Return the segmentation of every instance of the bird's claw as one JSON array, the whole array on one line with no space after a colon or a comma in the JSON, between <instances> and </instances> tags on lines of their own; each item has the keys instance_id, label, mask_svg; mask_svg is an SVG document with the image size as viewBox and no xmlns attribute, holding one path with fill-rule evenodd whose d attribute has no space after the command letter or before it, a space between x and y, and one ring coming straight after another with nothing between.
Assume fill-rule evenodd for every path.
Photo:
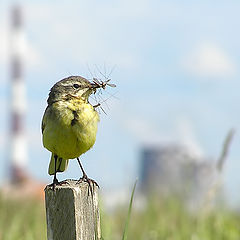
<instances>
[{"instance_id":1,"label":"bird's claw","mask_svg":"<svg viewBox=\"0 0 240 240\"><path fill-rule=\"evenodd\" d=\"M76 184L78 184L82 182L87 182L89 186L88 191L89 191L89 188L92 196L93 196L93 192L95 184L98 188L100 188L98 184L95 180L88 178L87 175L83 175L83 177L82 177L78 180ZM89 194L89 192L87 193Z\"/></svg>"},{"instance_id":2,"label":"bird's claw","mask_svg":"<svg viewBox=\"0 0 240 240\"><path fill-rule=\"evenodd\" d=\"M59 182L56 177L55 179L54 177L53 182L53 183L48 186L52 187L52 190L55 191L56 190L56 186L61 184Z\"/></svg>"}]
</instances>

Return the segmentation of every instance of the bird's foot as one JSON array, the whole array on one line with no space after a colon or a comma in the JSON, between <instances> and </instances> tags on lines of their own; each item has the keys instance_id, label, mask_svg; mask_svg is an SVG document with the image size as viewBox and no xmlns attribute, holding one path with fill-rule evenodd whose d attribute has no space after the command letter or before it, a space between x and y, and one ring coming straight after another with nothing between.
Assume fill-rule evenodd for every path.
<instances>
[{"instance_id":1,"label":"bird's foot","mask_svg":"<svg viewBox=\"0 0 240 240\"><path fill-rule=\"evenodd\" d=\"M57 184L61 186L64 185L70 185L70 184L68 180L64 180L60 182Z\"/></svg>"},{"instance_id":2,"label":"bird's foot","mask_svg":"<svg viewBox=\"0 0 240 240\"><path fill-rule=\"evenodd\" d=\"M48 186L51 186L53 191L57 190L56 189L56 186L59 185L60 185L60 184L56 177L54 177L53 182L53 183Z\"/></svg>"},{"instance_id":3,"label":"bird's foot","mask_svg":"<svg viewBox=\"0 0 240 240\"><path fill-rule=\"evenodd\" d=\"M93 192L95 184L98 188L100 188L98 184L95 180L88 178L86 174L84 174L83 177L82 177L78 180L76 184L79 184L81 182L87 182L89 186L88 191L88 195L89 193L89 189L92 197L93 196Z\"/></svg>"}]
</instances>

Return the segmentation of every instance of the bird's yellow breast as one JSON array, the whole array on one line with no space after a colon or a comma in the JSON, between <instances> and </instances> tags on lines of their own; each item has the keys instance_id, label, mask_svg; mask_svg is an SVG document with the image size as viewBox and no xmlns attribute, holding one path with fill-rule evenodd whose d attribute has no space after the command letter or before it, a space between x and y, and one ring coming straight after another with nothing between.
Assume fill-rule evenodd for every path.
<instances>
[{"instance_id":1,"label":"bird's yellow breast","mask_svg":"<svg viewBox=\"0 0 240 240\"><path fill-rule=\"evenodd\" d=\"M66 101L59 101L54 103L47 108L44 115L43 120L43 144L48 150L57 155L61 158L66 159L72 159L77 157L89 150L94 144L96 139L97 128L97 124L99 120L98 114L90 104L77 99L73 99Z\"/></svg>"}]
</instances>

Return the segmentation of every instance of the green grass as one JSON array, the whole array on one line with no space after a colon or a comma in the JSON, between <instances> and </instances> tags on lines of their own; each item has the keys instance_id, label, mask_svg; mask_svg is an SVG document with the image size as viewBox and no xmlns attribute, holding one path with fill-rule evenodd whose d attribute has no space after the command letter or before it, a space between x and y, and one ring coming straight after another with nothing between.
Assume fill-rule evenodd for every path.
<instances>
[{"instance_id":1,"label":"green grass","mask_svg":"<svg viewBox=\"0 0 240 240\"><path fill-rule=\"evenodd\" d=\"M161 239L168 240L172 239L177 240L211 240L219 240L224 239L231 240L235 240L239 239L240 233L239 223L240 221L240 214L223 208L217 209L207 213L202 210L193 214L186 210L180 202L174 199L156 200L152 199L148 201L147 205L144 209L132 212L131 220L129 227L128 240L157 240ZM102 222L102 228L104 239L115 240L121 239L121 235L123 230L124 222L127 212L127 207L118 208L114 214L104 218Z\"/></svg>"},{"instance_id":2,"label":"green grass","mask_svg":"<svg viewBox=\"0 0 240 240\"><path fill-rule=\"evenodd\" d=\"M9 200L5 200L2 198L0 198L0 240L41 240L46 239L46 227L45 218L44 205L38 201L33 201L27 200L23 201Z\"/></svg>"},{"instance_id":3,"label":"green grass","mask_svg":"<svg viewBox=\"0 0 240 240\"><path fill-rule=\"evenodd\" d=\"M223 207L215 210L209 213L205 213L202 210L193 214L189 213L182 204L174 199L158 200L150 199L143 210L138 210L134 209L134 200L133 207L129 224L127 222L128 232L127 239L130 240L180 240L226 240L235 240L239 239L240 233L239 222L240 224L240 214ZM44 204L34 201L7 201L0 198L0 240L42 240L46 239L46 225ZM103 211L101 217L102 233L104 240L119 240L123 239L123 234L128 213L129 207L127 203L126 206L119 206L114 213L108 214Z\"/></svg>"},{"instance_id":4,"label":"green grass","mask_svg":"<svg viewBox=\"0 0 240 240\"><path fill-rule=\"evenodd\" d=\"M128 210L127 216L124 229L123 233L122 240L127 240L128 232L129 225L130 221L130 217L132 212L133 200L134 195L136 187L137 181L136 179L131 195L131 197L129 205Z\"/></svg>"}]
</instances>

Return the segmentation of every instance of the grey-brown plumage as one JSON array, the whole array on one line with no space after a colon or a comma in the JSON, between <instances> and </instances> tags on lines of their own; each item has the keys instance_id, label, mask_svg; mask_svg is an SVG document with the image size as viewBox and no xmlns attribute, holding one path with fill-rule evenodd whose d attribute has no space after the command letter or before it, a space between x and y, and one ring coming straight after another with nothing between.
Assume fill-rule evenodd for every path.
<instances>
[{"instance_id":1,"label":"grey-brown plumage","mask_svg":"<svg viewBox=\"0 0 240 240\"><path fill-rule=\"evenodd\" d=\"M86 79L82 77L78 76L71 76L69 77L64 79L58 82L52 87L50 91L48 101L47 99L48 104L51 104L58 101L63 99L64 97L67 100L68 97L76 96L76 93L78 93L80 89L84 89L87 90L92 89L92 86L90 82Z\"/></svg>"}]
</instances>

